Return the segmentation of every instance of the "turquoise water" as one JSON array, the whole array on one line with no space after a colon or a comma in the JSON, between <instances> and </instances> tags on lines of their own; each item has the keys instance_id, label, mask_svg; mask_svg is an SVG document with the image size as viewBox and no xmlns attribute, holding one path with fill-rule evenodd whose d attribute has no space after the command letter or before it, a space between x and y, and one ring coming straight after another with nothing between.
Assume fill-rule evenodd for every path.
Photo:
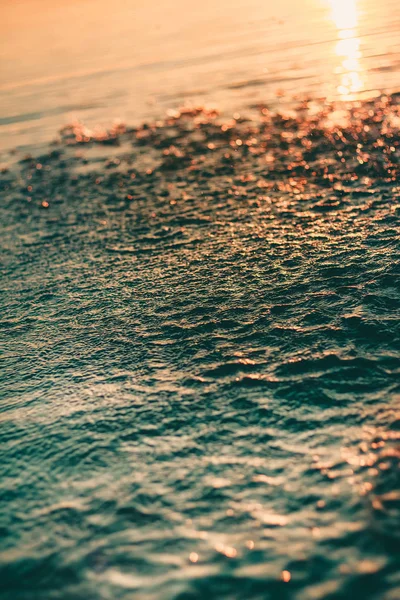
<instances>
[{"instance_id":1,"label":"turquoise water","mask_svg":"<svg viewBox=\"0 0 400 600\"><path fill-rule=\"evenodd\" d=\"M26 159L1 173L2 324L1 439L0 584L4 600L157 599L241 598L252 599L371 598L393 600L399 597L400 482L399 477L399 172L398 97L382 97L343 114L325 106L323 115L304 105L294 116L273 116L265 108L249 121L200 112L172 116L161 124L112 132L103 143L82 129L64 131L63 140L33 159Z\"/></svg>"}]
</instances>

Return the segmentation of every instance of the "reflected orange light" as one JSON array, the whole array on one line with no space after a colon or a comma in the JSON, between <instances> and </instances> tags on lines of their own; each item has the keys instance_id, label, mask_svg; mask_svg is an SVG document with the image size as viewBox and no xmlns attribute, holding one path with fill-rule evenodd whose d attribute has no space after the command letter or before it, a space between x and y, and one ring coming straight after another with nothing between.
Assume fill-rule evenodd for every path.
<instances>
[{"instance_id":1,"label":"reflected orange light","mask_svg":"<svg viewBox=\"0 0 400 600\"><path fill-rule=\"evenodd\" d=\"M360 60L362 57L360 49L360 40L358 36L358 17L357 0L328 0L331 7L331 12L330 16L337 29L337 34L338 40L335 49L335 53L342 60L335 72L339 75L340 79L337 89L342 99L349 99L364 88L364 83L362 77L362 68Z\"/></svg>"},{"instance_id":2,"label":"reflected orange light","mask_svg":"<svg viewBox=\"0 0 400 600\"><path fill-rule=\"evenodd\" d=\"M331 17L335 24L338 30L352 29L356 28L358 23L357 4L356 0L328 0L332 8Z\"/></svg>"}]
</instances>

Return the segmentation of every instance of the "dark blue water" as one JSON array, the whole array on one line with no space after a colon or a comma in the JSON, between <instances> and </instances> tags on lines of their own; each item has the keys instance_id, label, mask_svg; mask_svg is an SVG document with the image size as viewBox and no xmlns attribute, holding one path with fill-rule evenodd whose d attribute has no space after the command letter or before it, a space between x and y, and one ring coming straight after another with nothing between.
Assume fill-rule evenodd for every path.
<instances>
[{"instance_id":1,"label":"dark blue water","mask_svg":"<svg viewBox=\"0 0 400 600\"><path fill-rule=\"evenodd\" d=\"M326 126L332 109L312 117L304 106L295 117L272 116L266 109L251 121L222 119L200 112L110 135L105 145L79 130L64 133L63 141L35 159L28 159L1 173L2 320L1 440L0 583L4 600L196 599L203 598L278 599L398 598L400 593L399 362L399 233L400 183L399 98L394 96L354 107L346 124Z\"/></svg>"}]
</instances>

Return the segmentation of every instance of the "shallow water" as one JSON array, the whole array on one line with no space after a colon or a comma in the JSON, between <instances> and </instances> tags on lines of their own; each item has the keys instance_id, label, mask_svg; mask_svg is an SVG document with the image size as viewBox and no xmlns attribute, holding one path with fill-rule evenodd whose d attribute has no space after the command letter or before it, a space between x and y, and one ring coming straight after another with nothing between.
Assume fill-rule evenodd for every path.
<instances>
[{"instance_id":1,"label":"shallow water","mask_svg":"<svg viewBox=\"0 0 400 600\"><path fill-rule=\"evenodd\" d=\"M1 412L1 583L4 599L225 598L382 598L394 600L399 594L399 301L399 99L384 97L344 114L331 107L316 115L311 106L301 106L295 116L274 116L265 109L250 121L227 119L208 112L178 113L155 125L111 132L106 140L95 142L89 131L78 127L64 131L62 143L2 174L2 337L5 342Z\"/></svg>"},{"instance_id":2,"label":"shallow water","mask_svg":"<svg viewBox=\"0 0 400 600\"><path fill-rule=\"evenodd\" d=\"M308 0L205 2L195 6L176 0L158 5L136 2L7 0L1 5L2 65L0 84L2 169L0 173L2 371L0 377L0 591L3 600L221 599L397 599L400 595L399 357L400 107L399 85L400 27L397 0ZM183 101L219 105L225 112L202 109L175 110ZM118 117L135 126L100 129ZM63 122L75 122L55 136Z\"/></svg>"}]
</instances>

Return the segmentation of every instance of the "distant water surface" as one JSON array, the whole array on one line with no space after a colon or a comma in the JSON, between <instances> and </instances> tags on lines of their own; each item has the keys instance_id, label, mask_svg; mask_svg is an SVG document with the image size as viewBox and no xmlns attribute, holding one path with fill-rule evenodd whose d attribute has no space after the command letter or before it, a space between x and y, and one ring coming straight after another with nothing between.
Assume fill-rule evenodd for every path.
<instances>
[{"instance_id":1,"label":"distant water surface","mask_svg":"<svg viewBox=\"0 0 400 600\"><path fill-rule=\"evenodd\" d=\"M194 2L179 0L144 1L122 0L56 0L2 0L0 11L1 59L0 84L0 150L33 145L53 138L60 125L79 117L90 125L108 125L116 118L135 124L150 116L160 116L166 109L187 102L216 104L220 109L236 111L255 101L276 102L277 94L290 98L294 94L349 98L396 87L399 81L400 61L400 12L397 0L282 0L278 2L263 0L227 0Z\"/></svg>"}]
</instances>

